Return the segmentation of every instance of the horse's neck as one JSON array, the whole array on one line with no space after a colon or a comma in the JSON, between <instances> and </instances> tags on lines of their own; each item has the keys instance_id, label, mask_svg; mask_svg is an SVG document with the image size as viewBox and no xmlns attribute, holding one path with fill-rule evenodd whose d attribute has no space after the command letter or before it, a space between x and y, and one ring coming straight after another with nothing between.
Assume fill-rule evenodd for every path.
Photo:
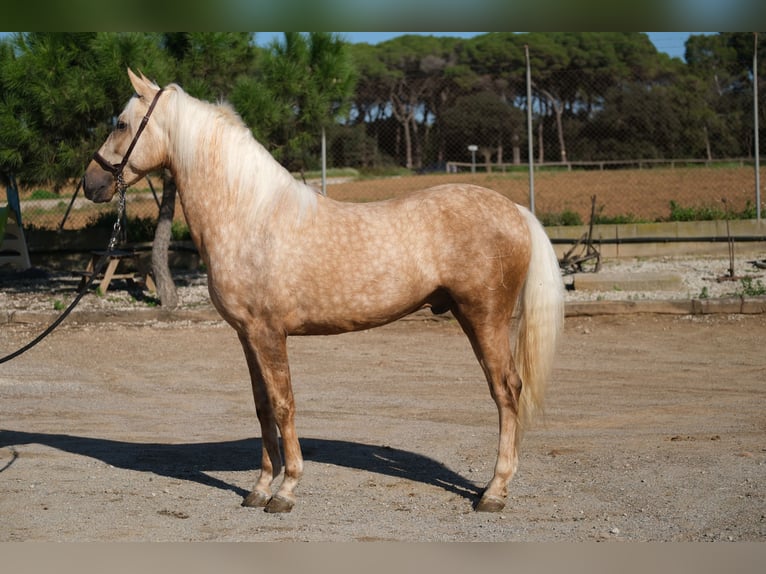
<instances>
[{"instance_id":1,"label":"horse's neck","mask_svg":"<svg viewBox=\"0 0 766 574\"><path fill-rule=\"evenodd\" d=\"M186 218L197 246L205 256L214 252L226 258L232 245L240 244L244 232L251 236L256 233L270 230L273 226L288 225L290 221L298 222L313 212L316 205L315 193L306 186L297 182L269 153L253 140L246 143L253 147L236 159L230 156L234 151L230 142L222 144L221 148L213 150L205 147L200 140L193 149L183 149L170 158L171 167Z\"/></svg>"}]
</instances>

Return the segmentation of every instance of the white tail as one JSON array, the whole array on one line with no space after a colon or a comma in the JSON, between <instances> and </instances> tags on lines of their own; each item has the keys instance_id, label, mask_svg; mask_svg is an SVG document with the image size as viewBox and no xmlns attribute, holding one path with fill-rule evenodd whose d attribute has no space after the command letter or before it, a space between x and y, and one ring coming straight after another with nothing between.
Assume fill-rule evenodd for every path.
<instances>
[{"instance_id":1,"label":"white tail","mask_svg":"<svg viewBox=\"0 0 766 574\"><path fill-rule=\"evenodd\" d=\"M523 385L519 415L522 429L528 425L535 413L541 411L547 382L552 371L554 358L564 322L564 287L557 258L547 234L535 215L522 206L517 206L526 219L531 239L531 257L527 277L519 301L519 319L516 326L514 360ZM517 433L518 440L522 433Z\"/></svg>"}]
</instances>

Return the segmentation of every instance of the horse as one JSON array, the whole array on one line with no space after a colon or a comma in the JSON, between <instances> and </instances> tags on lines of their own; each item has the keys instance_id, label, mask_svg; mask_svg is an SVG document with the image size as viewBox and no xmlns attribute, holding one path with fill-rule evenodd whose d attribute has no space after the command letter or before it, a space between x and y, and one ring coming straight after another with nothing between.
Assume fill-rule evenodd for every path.
<instances>
[{"instance_id":1,"label":"horse","mask_svg":"<svg viewBox=\"0 0 766 574\"><path fill-rule=\"evenodd\" d=\"M480 511L500 511L505 507L509 483L518 467L518 451L524 429L540 409L564 322L564 289L556 255L542 226L531 211L490 189L466 184L445 184L387 200L362 204L336 201L295 179L257 140L229 103L198 101L173 82L162 89L143 74L127 69L135 93L120 114L114 128L88 165L82 181L86 197L95 202L103 202L160 167L171 170L193 241L205 265L211 302L225 321L235 329L245 354L262 438L261 466L255 485L241 504L275 512L290 512L296 501L295 489L303 473L303 460L295 425L295 408L286 346L288 336L327 335L379 327L423 308L437 314L451 312L468 338L498 410L499 432L494 473L473 509ZM276 482L284 467L284 476L277 489Z\"/></svg>"}]
</instances>

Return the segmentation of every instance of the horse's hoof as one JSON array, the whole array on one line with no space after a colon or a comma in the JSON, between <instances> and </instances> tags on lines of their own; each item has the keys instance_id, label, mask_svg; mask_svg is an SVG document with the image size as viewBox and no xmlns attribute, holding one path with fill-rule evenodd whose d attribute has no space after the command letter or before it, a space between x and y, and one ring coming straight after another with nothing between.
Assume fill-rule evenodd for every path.
<instances>
[{"instance_id":1,"label":"horse's hoof","mask_svg":"<svg viewBox=\"0 0 766 574\"><path fill-rule=\"evenodd\" d=\"M268 504L271 497L265 493L255 490L249 493L242 503L242 506L249 507L264 507Z\"/></svg>"},{"instance_id":2,"label":"horse's hoof","mask_svg":"<svg viewBox=\"0 0 766 574\"><path fill-rule=\"evenodd\" d=\"M276 493L269 501L264 510L269 513L287 513L291 511L294 505L294 501L288 499Z\"/></svg>"},{"instance_id":3,"label":"horse's hoof","mask_svg":"<svg viewBox=\"0 0 766 574\"><path fill-rule=\"evenodd\" d=\"M494 495L490 495L484 494L476 506L476 511L483 512L498 512L502 511L505 505L505 499Z\"/></svg>"}]
</instances>

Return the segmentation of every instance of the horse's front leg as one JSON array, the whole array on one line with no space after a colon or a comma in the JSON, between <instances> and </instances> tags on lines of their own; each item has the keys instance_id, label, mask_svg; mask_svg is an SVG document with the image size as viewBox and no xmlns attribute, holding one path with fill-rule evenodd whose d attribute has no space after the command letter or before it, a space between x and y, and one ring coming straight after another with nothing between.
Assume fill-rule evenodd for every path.
<instances>
[{"instance_id":1,"label":"horse's front leg","mask_svg":"<svg viewBox=\"0 0 766 574\"><path fill-rule=\"evenodd\" d=\"M243 506L260 507L265 507L271 499L271 485L275 477L280 474L282 466L282 460L279 448L276 422L270 405L264 389L263 381L254 377L252 382L257 414L261 428L262 442L262 452L260 472L254 488L243 501Z\"/></svg>"},{"instance_id":2,"label":"horse's front leg","mask_svg":"<svg viewBox=\"0 0 766 574\"><path fill-rule=\"evenodd\" d=\"M260 333L256 335L240 335L249 368L257 413L262 431L263 448L260 474L254 489L242 503L246 506L264 506L267 512L290 512L295 502L294 490L303 472L303 460L294 424L295 409L287 357L286 338L282 335ZM277 493L271 496L271 483L279 475L282 466L277 433L277 429L281 432L285 461L285 476Z\"/></svg>"}]
</instances>

